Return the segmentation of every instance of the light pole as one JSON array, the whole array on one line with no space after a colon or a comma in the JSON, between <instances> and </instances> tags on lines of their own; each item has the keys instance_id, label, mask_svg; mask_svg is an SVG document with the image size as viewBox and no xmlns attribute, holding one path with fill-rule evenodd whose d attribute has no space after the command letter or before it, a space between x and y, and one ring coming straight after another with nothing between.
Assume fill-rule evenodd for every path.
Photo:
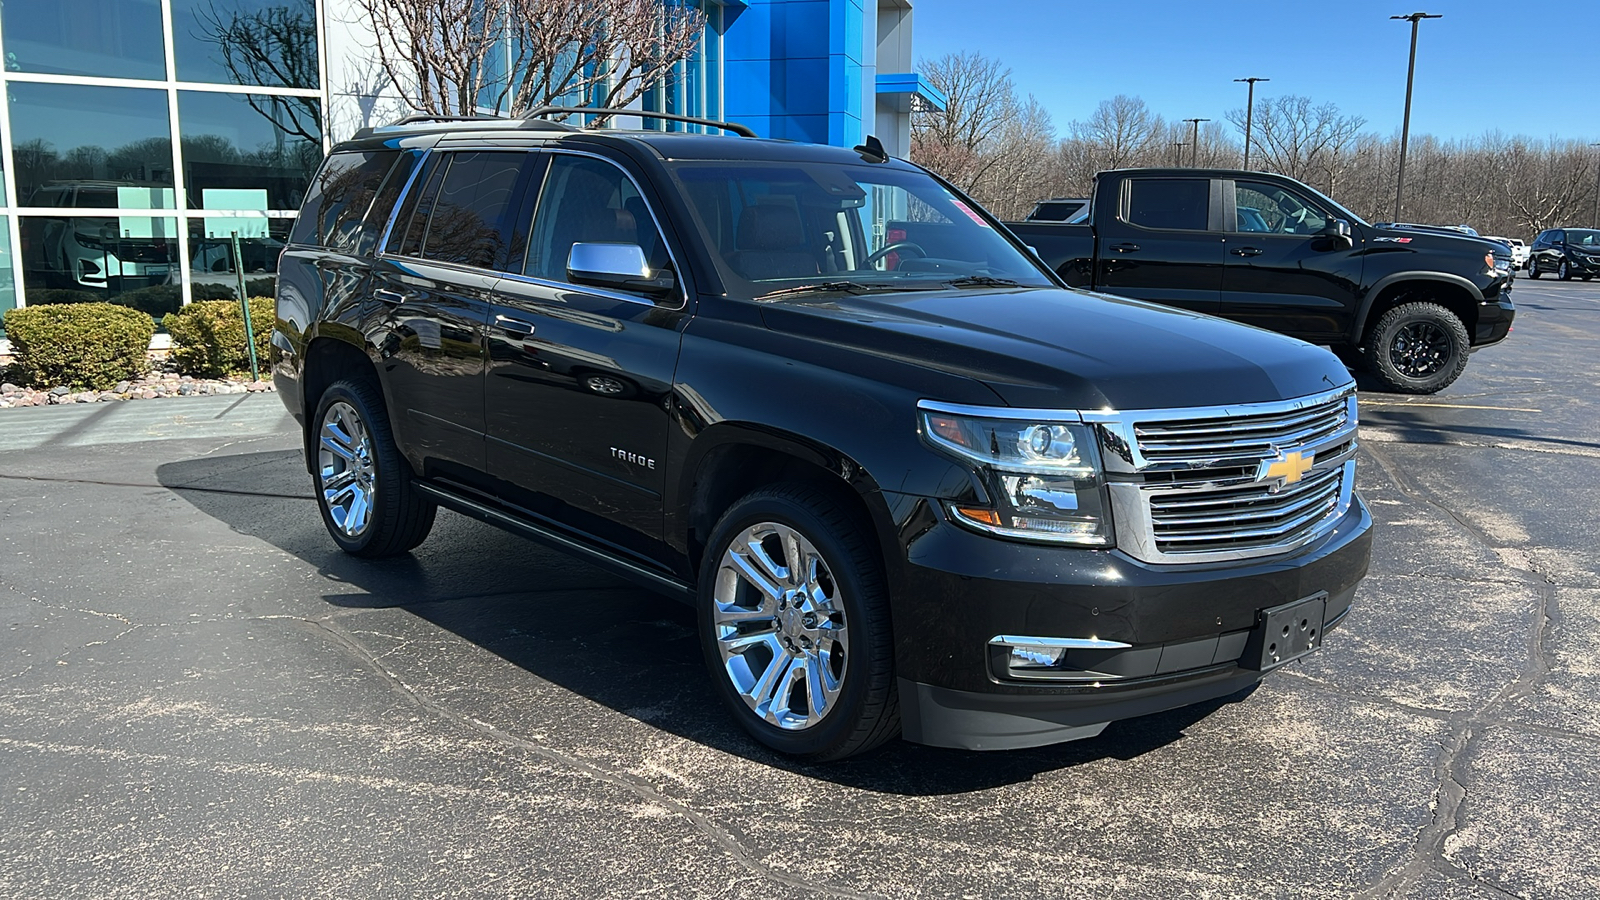
<instances>
[{"instance_id":1,"label":"light pole","mask_svg":"<svg viewBox=\"0 0 1600 900\"><path fill-rule=\"evenodd\" d=\"M1592 215L1592 227L1600 228L1600 159L1597 159L1596 169L1597 169L1595 193L1593 200L1594 202L1594 209ZM1600 148L1600 142L1589 144L1589 146L1595 148Z\"/></svg>"},{"instance_id":2,"label":"light pole","mask_svg":"<svg viewBox=\"0 0 1600 900\"><path fill-rule=\"evenodd\" d=\"M1390 16L1392 20L1408 20L1412 26L1410 52L1399 164L1394 219L1397 222L1401 220L1405 167L1407 152L1410 114L1411 108L1418 29L1420 20L1442 18L1442 14L1428 14L1421 11L1403 16Z\"/></svg>"},{"instance_id":3,"label":"light pole","mask_svg":"<svg viewBox=\"0 0 1600 900\"><path fill-rule=\"evenodd\" d=\"M1253 93L1256 82L1271 81L1267 78L1253 77L1233 79L1237 82L1248 82L1247 107L1247 115L1243 169L1249 170L1249 164L1251 140L1251 130L1253 122Z\"/></svg>"},{"instance_id":4,"label":"light pole","mask_svg":"<svg viewBox=\"0 0 1600 900\"><path fill-rule=\"evenodd\" d=\"M1192 124L1191 152L1191 168L1196 167L1197 159L1198 137L1198 123L1212 121L1207 118L1189 118L1182 121Z\"/></svg>"}]
</instances>

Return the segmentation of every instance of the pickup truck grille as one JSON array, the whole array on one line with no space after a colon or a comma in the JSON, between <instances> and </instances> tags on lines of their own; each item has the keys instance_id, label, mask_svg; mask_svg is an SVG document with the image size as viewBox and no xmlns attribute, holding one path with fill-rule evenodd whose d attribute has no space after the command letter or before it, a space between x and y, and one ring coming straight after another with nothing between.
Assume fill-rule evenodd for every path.
<instances>
[{"instance_id":1,"label":"pickup truck grille","mask_svg":"<svg viewBox=\"0 0 1600 900\"><path fill-rule=\"evenodd\" d=\"M1330 531L1352 502L1357 419L1354 390L1345 389L1299 400L1216 409L1117 412L1100 422L1106 446L1119 547L1138 558L1157 563L1206 562L1266 556L1289 552Z\"/></svg>"}]
</instances>

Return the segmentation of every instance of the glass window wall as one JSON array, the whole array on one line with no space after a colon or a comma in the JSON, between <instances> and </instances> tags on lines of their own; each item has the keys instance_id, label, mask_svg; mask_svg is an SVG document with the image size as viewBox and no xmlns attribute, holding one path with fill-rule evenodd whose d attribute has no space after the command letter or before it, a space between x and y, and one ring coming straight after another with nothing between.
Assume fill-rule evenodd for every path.
<instances>
[{"instance_id":1,"label":"glass window wall","mask_svg":"<svg viewBox=\"0 0 1600 900\"><path fill-rule=\"evenodd\" d=\"M307 185L323 157L319 102L316 98L271 95L181 91L178 96L181 143L187 199L190 209L296 210L301 205Z\"/></svg>"},{"instance_id":2,"label":"glass window wall","mask_svg":"<svg viewBox=\"0 0 1600 900\"><path fill-rule=\"evenodd\" d=\"M279 87L314 88L319 87L317 40L314 0L172 0L177 80L184 81Z\"/></svg>"},{"instance_id":3,"label":"glass window wall","mask_svg":"<svg viewBox=\"0 0 1600 900\"><path fill-rule=\"evenodd\" d=\"M9 83L10 111L18 205L27 206L174 209L172 149L166 93L159 90L15 82Z\"/></svg>"},{"instance_id":4,"label":"glass window wall","mask_svg":"<svg viewBox=\"0 0 1600 900\"><path fill-rule=\"evenodd\" d=\"M28 305L102 301L119 303L146 311L156 318L180 308L182 297L175 217L95 215L22 216L23 278Z\"/></svg>"},{"instance_id":5,"label":"glass window wall","mask_svg":"<svg viewBox=\"0 0 1600 900\"><path fill-rule=\"evenodd\" d=\"M166 78L161 6L159 0L14 0L0 6L0 17L5 39L4 55L6 71L33 73L115 77L160 80Z\"/></svg>"}]
</instances>

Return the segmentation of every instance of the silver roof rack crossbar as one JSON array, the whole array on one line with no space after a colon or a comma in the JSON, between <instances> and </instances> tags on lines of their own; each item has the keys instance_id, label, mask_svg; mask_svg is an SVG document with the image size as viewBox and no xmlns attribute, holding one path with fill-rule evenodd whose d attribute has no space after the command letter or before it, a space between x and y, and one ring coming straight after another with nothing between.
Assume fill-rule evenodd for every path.
<instances>
[{"instance_id":1,"label":"silver roof rack crossbar","mask_svg":"<svg viewBox=\"0 0 1600 900\"><path fill-rule=\"evenodd\" d=\"M716 128L749 138L757 137L756 133L746 126L740 124L674 114L631 109L613 108L545 106L530 111L521 117L523 122L543 121L544 116L576 113L595 114L611 116L631 116L701 125Z\"/></svg>"}]
</instances>

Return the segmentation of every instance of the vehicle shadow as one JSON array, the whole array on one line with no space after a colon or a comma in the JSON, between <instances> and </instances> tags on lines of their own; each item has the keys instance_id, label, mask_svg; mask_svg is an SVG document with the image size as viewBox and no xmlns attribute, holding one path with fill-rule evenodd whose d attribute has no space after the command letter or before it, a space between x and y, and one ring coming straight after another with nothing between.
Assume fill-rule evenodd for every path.
<instances>
[{"instance_id":1,"label":"vehicle shadow","mask_svg":"<svg viewBox=\"0 0 1600 900\"><path fill-rule=\"evenodd\" d=\"M1108 759L1131 760L1181 740L1189 727L1250 693L1254 687L1217 701L1112 724L1096 739L1020 751L980 753L924 747L896 740L869 757L822 766L800 764L771 752L748 737L723 710L703 664L691 608L623 582L592 566L475 521L443 512L430 539L411 555L384 561L364 561L339 552L326 534L311 499L299 451L290 450L203 457L164 464L156 469L160 483L203 513L239 532L272 544L317 568L330 614L342 609L399 609L482 648L537 677L651 726L720 751L810 777L870 791L906 795L958 794L1027 781L1039 774Z\"/></svg>"}]
</instances>

